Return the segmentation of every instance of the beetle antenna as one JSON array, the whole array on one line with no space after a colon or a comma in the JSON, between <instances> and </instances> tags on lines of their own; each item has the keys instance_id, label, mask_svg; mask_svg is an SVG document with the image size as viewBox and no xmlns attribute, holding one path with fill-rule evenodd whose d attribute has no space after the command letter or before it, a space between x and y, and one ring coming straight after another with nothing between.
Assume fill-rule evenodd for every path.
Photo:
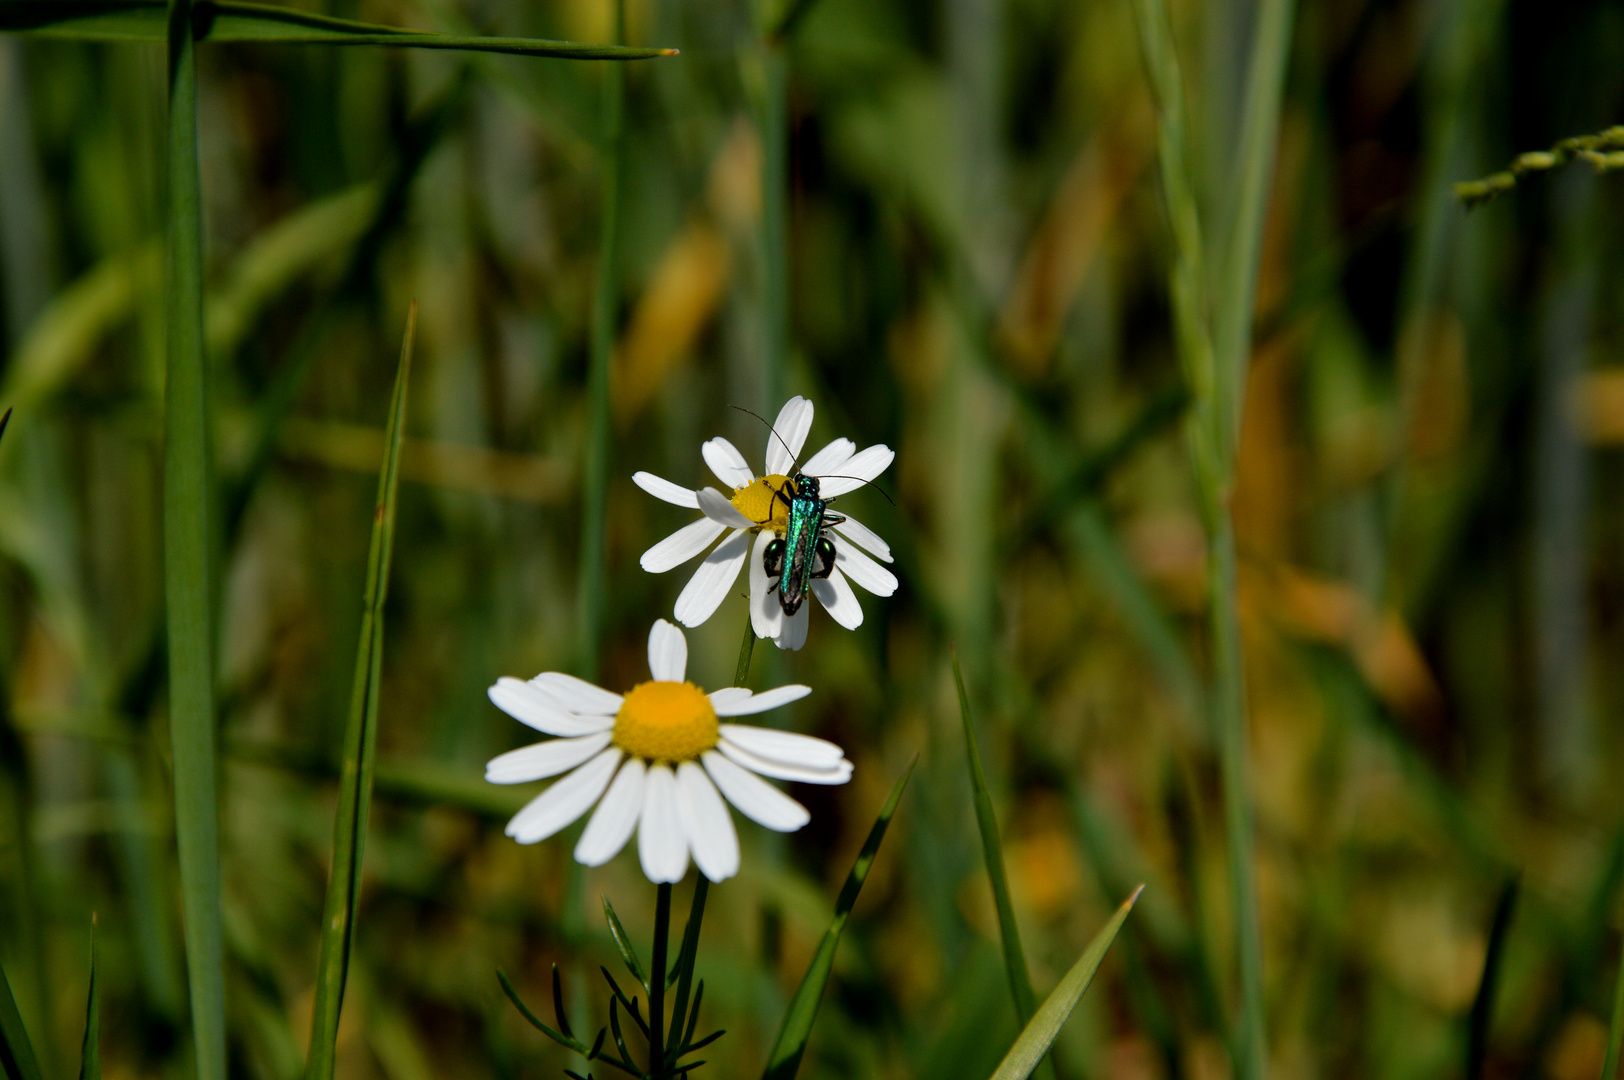
<instances>
[{"instance_id":1,"label":"beetle antenna","mask_svg":"<svg viewBox=\"0 0 1624 1080\"><path fill-rule=\"evenodd\" d=\"M817 479L840 478L858 480L864 485L873 487L895 508L895 502L887 492L879 485L873 481L853 476L840 474L819 474Z\"/></svg>"},{"instance_id":2,"label":"beetle antenna","mask_svg":"<svg viewBox=\"0 0 1624 1080\"><path fill-rule=\"evenodd\" d=\"M794 473L794 467L798 460L798 456L789 445L776 430L772 424L759 414L745 407L730 404L729 407L755 417L762 422L792 456L790 472Z\"/></svg>"}]
</instances>

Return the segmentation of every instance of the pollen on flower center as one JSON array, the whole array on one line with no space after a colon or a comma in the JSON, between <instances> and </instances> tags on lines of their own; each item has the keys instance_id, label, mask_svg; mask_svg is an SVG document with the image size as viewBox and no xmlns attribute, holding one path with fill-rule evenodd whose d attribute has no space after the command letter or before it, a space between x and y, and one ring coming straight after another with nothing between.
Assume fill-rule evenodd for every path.
<instances>
[{"instance_id":1,"label":"pollen on flower center","mask_svg":"<svg viewBox=\"0 0 1624 1080\"><path fill-rule=\"evenodd\" d=\"M616 718L612 734L613 743L629 754L646 760L673 763L697 759L703 752L716 746L719 739L719 721L710 701L693 683L652 681L638 685L626 694Z\"/></svg>"},{"instance_id":2,"label":"pollen on flower center","mask_svg":"<svg viewBox=\"0 0 1624 1080\"><path fill-rule=\"evenodd\" d=\"M746 485L736 488L731 501L735 508L750 520L781 534L788 528L788 507L783 499L777 496L780 490L794 491L788 477L782 474L771 474L764 477L758 477Z\"/></svg>"}]
</instances>

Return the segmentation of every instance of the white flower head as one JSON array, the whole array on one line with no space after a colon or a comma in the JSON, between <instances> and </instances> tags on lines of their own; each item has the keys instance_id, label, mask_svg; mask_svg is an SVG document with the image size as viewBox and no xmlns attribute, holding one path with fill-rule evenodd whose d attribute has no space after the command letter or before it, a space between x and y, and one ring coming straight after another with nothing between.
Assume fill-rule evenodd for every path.
<instances>
[{"instance_id":1,"label":"white flower head","mask_svg":"<svg viewBox=\"0 0 1624 1080\"><path fill-rule=\"evenodd\" d=\"M620 852L636 831L642 869L654 883L675 883L685 875L690 853L699 870L715 883L737 874L740 857L736 833L723 797L748 818L773 831L793 832L810 820L807 809L759 777L823 784L846 783L854 768L837 744L779 730L728 723L726 719L763 712L807 696L810 687L792 684L756 694L744 688L720 689L708 695L685 678L687 647L682 630L661 619L650 629L649 662L652 678L621 696L564 673L546 672L528 681L503 677L488 691L491 702L515 719L554 738L498 756L487 764L486 781L512 785L565 774L511 818L505 833L523 844L535 843L552 836L597 806L573 853L582 865L601 866Z\"/></svg>"},{"instance_id":2,"label":"white flower head","mask_svg":"<svg viewBox=\"0 0 1624 1080\"><path fill-rule=\"evenodd\" d=\"M663 573L711 549L677 599L674 613L678 622L690 627L701 625L721 604L748 558L750 562L750 612L757 637L772 638L780 649L799 649L805 644L808 622L808 608L792 599L788 605L767 567L768 547L788 530L788 500L801 476L818 481L819 497L828 500L869 483L888 467L896 455L881 443L858 451L851 439L834 439L797 469L796 462L810 430L815 407L798 395L784 405L766 437L765 469L759 475L727 439L718 436L701 445L702 457L730 494L712 488L688 489L647 472L637 472L632 480L649 493L672 504L700 510L703 516L648 549L640 560L644 570ZM879 596L892 596L899 582L880 562L893 561L888 544L850 515L830 513L823 535L831 540L835 556L831 565L817 558L810 592L837 623L851 630L862 624L863 613L851 583Z\"/></svg>"}]
</instances>

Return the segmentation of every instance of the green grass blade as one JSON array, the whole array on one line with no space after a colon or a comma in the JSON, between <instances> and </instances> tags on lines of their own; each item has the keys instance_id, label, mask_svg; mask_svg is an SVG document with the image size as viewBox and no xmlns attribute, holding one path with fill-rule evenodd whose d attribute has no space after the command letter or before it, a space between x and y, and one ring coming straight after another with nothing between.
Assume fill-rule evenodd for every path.
<instances>
[{"instance_id":1,"label":"green grass blade","mask_svg":"<svg viewBox=\"0 0 1624 1080\"><path fill-rule=\"evenodd\" d=\"M91 941L91 956L89 986L87 998L85 1031L82 1046L80 1080L101 1080L100 1039L100 1002L97 957L97 932L96 921L93 914Z\"/></svg>"},{"instance_id":2,"label":"green grass blade","mask_svg":"<svg viewBox=\"0 0 1624 1080\"><path fill-rule=\"evenodd\" d=\"M6 1080L41 1080L41 1071L4 970L0 967L0 1064L3 1064Z\"/></svg>"},{"instance_id":3,"label":"green grass blade","mask_svg":"<svg viewBox=\"0 0 1624 1080\"><path fill-rule=\"evenodd\" d=\"M587 441L584 453L582 518L577 604L578 667L582 677L596 678L602 633L605 581L607 491L610 459L610 368L616 333L620 279L618 264L620 196L625 150L623 137L624 71L617 66L604 71L603 126L605 148L602 163L598 257L594 287L586 400L588 415ZM614 0L613 34L617 43L624 38L624 1Z\"/></svg>"},{"instance_id":4,"label":"green grass blade","mask_svg":"<svg viewBox=\"0 0 1624 1080\"><path fill-rule=\"evenodd\" d=\"M611 936L628 970L639 982L647 994L650 990L650 980L625 929L607 896L601 898L607 925Z\"/></svg>"},{"instance_id":5,"label":"green grass blade","mask_svg":"<svg viewBox=\"0 0 1624 1080\"><path fill-rule=\"evenodd\" d=\"M383 644L383 615L393 554L400 460L417 317L415 301L409 312L388 420L386 456L381 468L368 563L363 614L341 767L338 806L334 829L333 862L326 895L319 952L311 1040L305 1075L312 1080L330 1080L335 1068L338 1029L356 923L375 765Z\"/></svg>"},{"instance_id":6,"label":"green grass blade","mask_svg":"<svg viewBox=\"0 0 1624 1080\"><path fill-rule=\"evenodd\" d=\"M952 653L953 673L957 690L976 815L986 867L996 908L1006 972L1019 1023L1024 1027L1032 1018L1035 1008L1035 1000L1014 914L996 817L978 749L971 708L956 649Z\"/></svg>"},{"instance_id":7,"label":"green grass blade","mask_svg":"<svg viewBox=\"0 0 1624 1080\"><path fill-rule=\"evenodd\" d=\"M1119 908L1108 924L1100 931L1027 1024L990 1080L1025 1080L1036 1068L1088 987L1143 889L1142 884Z\"/></svg>"},{"instance_id":8,"label":"green grass blade","mask_svg":"<svg viewBox=\"0 0 1624 1080\"><path fill-rule=\"evenodd\" d=\"M753 648L756 639L751 618L747 611L745 619L744 634L736 666L735 678L732 685L738 687L746 686L753 654Z\"/></svg>"},{"instance_id":9,"label":"green grass blade","mask_svg":"<svg viewBox=\"0 0 1624 1080\"><path fill-rule=\"evenodd\" d=\"M198 1080L224 1080L226 1073L216 775L211 566L212 548L212 473L208 433L202 273L202 214L197 145L197 69L190 0L172 0L167 26L168 88L167 356L164 465L164 553L169 672L169 722L172 744L175 829L178 847L193 1033Z\"/></svg>"},{"instance_id":10,"label":"green grass blade","mask_svg":"<svg viewBox=\"0 0 1624 1080\"><path fill-rule=\"evenodd\" d=\"M785 1017L768 1057L763 1080L793 1080L805 1051L824 991L829 979L840 938L917 762L917 755L890 793L867 837L837 899L833 917L786 1012Z\"/></svg>"},{"instance_id":11,"label":"green grass blade","mask_svg":"<svg viewBox=\"0 0 1624 1080\"><path fill-rule=\"evenodd\" d=\"M349 46L367 45L481 52L585 60L630 60L675 55L676 49L640 48L539 39L440 34L329 17L275 5L207 0L190 6L197 40L221 43L263 42ZM0 0L0 31L23 32L73 39L163 41L166 34L166 9L161 0Z\"/></svg>"},{"instance_id":12,"label":"green grass blade","mask_svg":"<svg viewBox=\"0 0 1624 1080\"><path fill-rule=\"evenodd\" d=\"M1615 986L1613 1006L1604 1064L1600 1080L1618 1080L1621 1050L1624 1050L1624 951L1621 952Z\"/></svg>"},{"instance_id":13,"label":"green grass blade","mask_svg":"<svg viewBox=\"0 0 1624 1080\"><path fill-rule=\"evenodd\" d=\"M1520 876L1513 876L1502 889L1494 910L1480 983L1469 1016L1465 1080L1480 1080L1487 1057L1488 1034L1493 1012L1495 997L1504 960L1504 948L1520 886Z\"/></svg>"}]
</instances>

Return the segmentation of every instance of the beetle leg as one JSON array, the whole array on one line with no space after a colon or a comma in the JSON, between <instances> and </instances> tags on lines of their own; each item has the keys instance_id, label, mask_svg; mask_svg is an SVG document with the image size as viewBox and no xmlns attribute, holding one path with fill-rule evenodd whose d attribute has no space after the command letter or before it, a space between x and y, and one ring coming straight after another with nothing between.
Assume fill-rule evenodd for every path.
<instances>
[{"instance_id":1,"label":"beetle leg","mask_svg":"<svg viewBox=\"0 0 1624 1080\"><path fill-rule=\"evenodd\" d=\"M831 574L836 564L836 550L833 542L826 537L820 537L815 548L815 563L810 577L821 579L828 578Z\"/></svg>"}]
</instances>

